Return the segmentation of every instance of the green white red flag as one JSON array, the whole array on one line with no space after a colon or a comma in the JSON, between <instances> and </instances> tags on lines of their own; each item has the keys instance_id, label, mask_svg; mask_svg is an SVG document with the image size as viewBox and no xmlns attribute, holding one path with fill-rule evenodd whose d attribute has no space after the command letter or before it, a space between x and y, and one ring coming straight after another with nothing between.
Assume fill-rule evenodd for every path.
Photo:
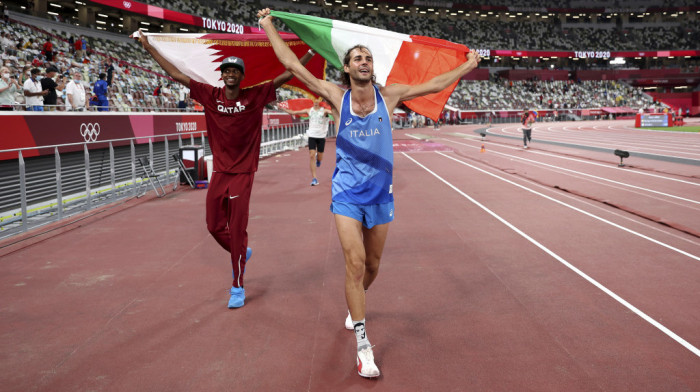
<instances>
[{"instance_id":1,"label":"green white red flag","mask_svg":"<svg viewBox=\"0 0 700 392\"><path fill-rule=\"evenodd\" d=\"M453 69L464 62L469 49L464 45L429 37L403 34L356 24L306 15L296 14L272 10L271 15L281 20L302 40L334 66L342 71L342 62L346 51L359 43L369 48L374 58L374 67L377 83L385 86L397 83L413 85L425 82L438 75ZM438 118L457 83L438 93L421 97L405 102L410 109L435 120Z\"/></svg>"}]
</instances>

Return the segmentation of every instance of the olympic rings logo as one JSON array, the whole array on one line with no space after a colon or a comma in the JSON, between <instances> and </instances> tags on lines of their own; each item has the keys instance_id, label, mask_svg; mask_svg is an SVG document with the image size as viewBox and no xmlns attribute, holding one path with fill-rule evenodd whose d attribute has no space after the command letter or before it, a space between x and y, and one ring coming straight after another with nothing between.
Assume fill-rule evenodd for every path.
<instances>
[{"instance_id":1,"label":"olympic rings logo","mask_svg":"<svg viewBox=\"0 0 700 392\"><path fill-rule=\"evenodd\" d=\"M83 137L86 142L92 142L97 141L97 138L100 132L100 127L99 123L82 123L80 127L80 133Z\"/></svg>"},{"instance_id":2,"label":"olympic rings logo","mask_svg":"<svg viewBox=\"0 0 700 392\"><path fill-rule=\"evenodd\" d=\"M126 9L130 9L132 5L131 2L127 1L123 1L123 5Z\"/></svg>"}]
</instances>

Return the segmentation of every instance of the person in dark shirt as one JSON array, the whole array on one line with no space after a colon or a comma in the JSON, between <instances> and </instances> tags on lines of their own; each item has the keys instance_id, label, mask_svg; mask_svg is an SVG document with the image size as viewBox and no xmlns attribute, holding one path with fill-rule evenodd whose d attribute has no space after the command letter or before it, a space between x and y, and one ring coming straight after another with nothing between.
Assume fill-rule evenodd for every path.
<instances>
[{"instance_id":1,"label":"person in dark shirt","mask_svg":"<svg viewBox=\"0 0 700 392\"><path fill-rule=\"evenodd\" d=\"M112 60L107 60L106 66L107 80L107 85L110 86L112 85L112 82L114 67L112 63Z\"/></svg>"},{"instance_id":2,"label":"person in dark shirt","mask_svg":"<svg viewBox=\"0 0 700 392\"><path fill-rule=\"evenodd\" d=\"M107 98L108 86L105 73L99 73L99 80L96 81L93 88L93 92L97 98L97 103L98 111L109 111L109 102Z\"/></svg>"},{"instance_id":3,"label":"person in dark shirt","mask_svg":"<svg viewBox=\"0 0 700 392\"><path fill-rule=\"evenodd\" d=\"M48 90L48 94L44 96L44 110L52 111L56 110L57 100L57 94L56 89L63 90L65 86L63 75L60 75L54 80L59 70L54 66L49 66L46 70L46 76L40 80L42 90Z\"/></svg>"}]
</instances>

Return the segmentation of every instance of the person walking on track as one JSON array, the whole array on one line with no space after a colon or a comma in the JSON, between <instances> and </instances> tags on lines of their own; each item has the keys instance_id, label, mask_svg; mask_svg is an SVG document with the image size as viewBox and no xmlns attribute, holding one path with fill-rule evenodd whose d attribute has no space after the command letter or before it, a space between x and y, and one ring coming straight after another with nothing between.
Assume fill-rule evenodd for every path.
<instances>
[{"instance_id":1,"label":"person walking on track","mask_svg":"<svg viewBox=\"0 0 700 392\"><path fill-rule=\"evenodd\" d=\"M294 77L288 70L269 81L249 88L241 88L240 84L245 76L245 67L243 59L233 56L225 58L220 65L221 76L225 87L216 87L191 79L162 56L149 44L148 38L141 33L139 39L144 48L173 79L190 89L191 97L204 106L208 137L213 155L213 174L210 180L206 198L206 216L207 228L219 245L230 253L233 272L233 280L228 305L230 309L244 306L245 294L243 278L247 262L251 255L251 249L247 247L248 241L247 228L249 216L249 205L254 175L258 168L261 141L262 113L266 104L276 100L276 89ZM310 52L302 56L300 64L306 64L314 54Z\"/></svg>"},{"instance_id":2,"label":"person walking on track","mask_svg":"<svg viewBox=\"0 0 700 392\"><path fill-rule=\"evenodd\" d=\"M310 169L312 177L311 186L315 186L319 184L317 179L316 168L320 166L322 161L325 148L325 144L328 127L328 116L332 112L320 105L322 98L316 98L313 102L313 107L295 111L282 108L286 113L294 115L299 115L306 114L309 118L309 126L307 131L310 165Z\"/></svg>"},{"instance_id":3,"label":"person walking on track","mask_svg":"<svg viewBox=\"0 0 700 392\"><path fill-rule=\"evenodd\" d=\"M521 116L521 123L523 127L522 129L523 133L523 139L524 149L528 149L528 142L531 142L532 125L535 121L535 117L534 113L526 108Z\"/></svg>"},{"instance_id":4,"label":"person walking on track","mask_svg":"<svg viewBox=\"0 0 700 392\"><path fill-rule=\"evenodd\" d=\"M350 87L347 91L333 83L317 78L307 71L285 44L274 26L269 9L263 9L257 14L278 58L285 67L314 93L324 98L331 106L337 132L336 147L336 166L332 181L332 200L330 209L333 214L345 261L345 295L357 344L356 362L359 375L365 377L378 377L380 372L374 360L374 353L368 337L365 319L365 293L377 276L381 258L390 223L394 217L394 197L392 189L393 165L393 148L391 123L393 110L400 102L441 91L478 66L479 56L473 49L466 55L465 62L452 70L437 76L425 83L416 85L394 84L387 86L379 86L374 83L374 66L372 54L365 46L357 45L349 49L344 56L342 75L344 85Z\"/></svg>"}]
</instances>

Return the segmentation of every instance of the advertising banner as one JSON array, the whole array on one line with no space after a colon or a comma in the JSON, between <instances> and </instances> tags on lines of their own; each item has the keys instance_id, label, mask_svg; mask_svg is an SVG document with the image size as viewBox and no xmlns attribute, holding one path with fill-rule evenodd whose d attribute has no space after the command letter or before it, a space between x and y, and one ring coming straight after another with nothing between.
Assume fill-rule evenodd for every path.
<instances>
[{"instance_id":1,"label":"advertising banner","mask_svg":"<svg viewBox=\"0 0 700 392\"><path fill-rule=\"evenodd\" d=\"M13 149L52 145L75 144L59 147L59 153L83 150L82 143L89 142L88 148L104 148L108 146L107 140L138 138L134 144L148 143L148 138L166 135L175 135L168 138L176 140L178 134L196 132L206 132L206 125L203 113L195 113L161 114L153 113L97 115L79 112L58 114L36 113L1 115L0 120L7 131L0 140L0 151ZM23 151L23 157L28 157L54 154L54 148L32 149ZM0 153L0 160L17 159L17 152ZM113 146L128 145L129 140L118 140L113 142Z\"/></svg>"}]
</instances>

